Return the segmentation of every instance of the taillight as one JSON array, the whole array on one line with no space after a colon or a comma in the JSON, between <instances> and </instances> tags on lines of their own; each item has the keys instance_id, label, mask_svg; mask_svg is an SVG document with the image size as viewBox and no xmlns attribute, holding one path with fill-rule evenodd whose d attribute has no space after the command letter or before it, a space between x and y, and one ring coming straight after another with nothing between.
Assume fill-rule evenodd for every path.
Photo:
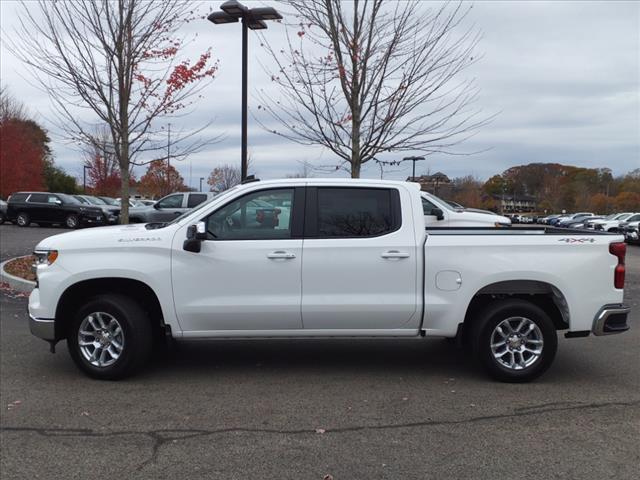
<instances>
[{"instance_id":1,"label":"taillight","mask_svg":"<svg viewBox=\"0 0 640 480\"><path fill-rule=\"evenodd\" d=\"M614 286L616 289L620 289L624 288L625 274L625 264L626 244L623 242L619 242L617 243L611 243L609 247L609 252L613 255L617 257L618 263L615 268L614 273Z\"/></svg>"}]
</instances>

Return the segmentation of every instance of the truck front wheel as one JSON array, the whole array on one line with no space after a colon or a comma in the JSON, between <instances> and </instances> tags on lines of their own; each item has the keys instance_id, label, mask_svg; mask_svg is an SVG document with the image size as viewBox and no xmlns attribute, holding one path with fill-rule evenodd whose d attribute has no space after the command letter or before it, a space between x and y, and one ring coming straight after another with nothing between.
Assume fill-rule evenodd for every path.
<instances>
[{"instance_id":1,"label":"truck front wheel","mask_svg":"<svg viewBox=\"0 0 640 480\"><path fill-rule=\"evenodd\" d=\"M494 302L488 306L474 324L472 340L475 355L491 376L498 380L506 382L526 382L534 379L546 371L553 361L557 348L557 335L554 323L544 311L534 304L521 299L510 299Z\"/></svg>"},{"instance_id":2,"label":"truck front wheel","mask_svg":"<svg viewBox=\"0 0 640 480\"><path fill-rule=\"evenodd\" d=\"M88 375L95 378L113 380L122 378L132 374L148 360L152 345L152 329L146 314L139 304L127 296L116 294L102 294L89 300L78 309L67 336L67 341L70 354L77 366Z\"/></svg>"}]
</instances>

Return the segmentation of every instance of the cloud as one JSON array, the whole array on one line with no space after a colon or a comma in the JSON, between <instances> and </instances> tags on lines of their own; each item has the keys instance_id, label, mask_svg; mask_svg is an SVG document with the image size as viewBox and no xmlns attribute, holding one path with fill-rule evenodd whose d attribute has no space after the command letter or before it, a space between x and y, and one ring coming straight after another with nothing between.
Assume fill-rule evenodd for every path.
<instances>
[{"instance_id":1,"label":"cloud","mask_svg":"<svg viewBox=\"0 0 640 480\"><path fill-rule=\"evenodd\" d=\"M617 175L640 166L640 2L484 2L473 4L468 20L482 30L483 37L479 45L480 61L466 73L475 79L481 89L478 104L487 115L497 113L495 120L458 148L460 152L484 152L468 156L431 155L417 166L419 172L440 170L451 176L472 174L480 178L486 178L511 166L531 162L560 162L575 165L611 168ZM176 165L179 170L194 186L216 166L225 163L239 163L240 111L240 27L236 24L215 26L207 21L195 21L187 26L185 34L198 34L187 50L190 59L212 46L214 57L220 59L220 71L216 78L203 92L204 98L195 105L189 115L170 120L176 128L195 128L212 122L202 135L224 135L224 140ZM5 37L13 34L21 7L15 2L2 1L0 5L2 36L0 74L4 86L25 102L52 133L53 147L57 162L74 174L81 175L80 155L57 135L54 126L46 120L53 116L48 99L26 82L24 67L6 50ZM336 157L318 147L297 145L266 131L249 115L249 145L255 172L262 178L276 178L299 171L301 161L323 164L338 164ZM270 95L277 95L269 78L260 65L270 63L257 35L250 31L249 59L250 108L258 116L256 92L264 87ZM284 26L271 21L265 34L275 46L284 44ZM386 178L405 178L410 172L410 164L387 174ZM374 163L363 168L363 176L378 177L381 171ZM400 159L412 152L386 153L381 158L388 160ZM424 9L435 5L425 2Z\"/></svg>"}]
</instances>

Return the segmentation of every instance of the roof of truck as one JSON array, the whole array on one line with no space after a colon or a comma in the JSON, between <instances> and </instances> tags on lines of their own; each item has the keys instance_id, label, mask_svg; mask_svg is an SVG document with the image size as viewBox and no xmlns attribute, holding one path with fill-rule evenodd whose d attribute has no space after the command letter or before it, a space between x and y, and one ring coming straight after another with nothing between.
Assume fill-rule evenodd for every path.
<instances>
[{"instance_id":1,"label":"roof of truck","mask_svg":"<svg viewBox=\"0 0 640 480\"><path fill-rule=\"evenodd\" d=\"M420 190L420 184L413 182L391 180L369 179L333 178L313 178L290 178L282 179L260 180L258 184L263 185L290 183L301 184L301 183L316 184L320 184L327 183L339 185L369 185L392 186L398 186L400 185ZM247 185L255 185L257 184L252 182Z\"/></svg>"}]
</instances>

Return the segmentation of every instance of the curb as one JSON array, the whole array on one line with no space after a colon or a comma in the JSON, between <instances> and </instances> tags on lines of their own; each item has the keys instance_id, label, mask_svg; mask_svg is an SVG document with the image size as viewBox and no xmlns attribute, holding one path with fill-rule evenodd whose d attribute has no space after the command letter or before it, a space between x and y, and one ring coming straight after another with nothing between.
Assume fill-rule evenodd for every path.
<instances>
[{"instance_id":1,"label":"curb","mask_svg":"<svg viewBox=\"0 0 640 480\"><path fill-rule=\"evenodd\" d=\"M31 281L12 275L8 273L4 270L5 265L11 261L15 260L18 258L24 258L22 257L15 257L5 261L0 264L0 281L8 284L11 289L17 291L26 293L30 293L35 287L35 282Z\"/></svg>"}]
</instances>

